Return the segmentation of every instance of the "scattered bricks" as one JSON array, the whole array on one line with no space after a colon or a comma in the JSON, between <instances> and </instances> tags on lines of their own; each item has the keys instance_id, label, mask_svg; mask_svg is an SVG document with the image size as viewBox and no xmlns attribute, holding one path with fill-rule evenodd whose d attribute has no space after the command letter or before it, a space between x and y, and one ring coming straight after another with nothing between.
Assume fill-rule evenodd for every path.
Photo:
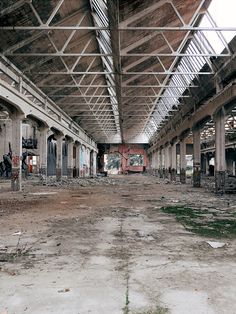
<instances>
[{"instance_id":1,"label":"scattered bricks","mask_svg":"<svg viewBox=\"0 0 236 314\"><path fill-rule=\"evenodd\" d=\"M126 182L123 180L115 179L107 177L103 177L83 178L75 178L71 179L65 178L62 177L60 181L59 181L54 177L47 177L42 183L47 186L63 187L76 186L86 187L90 186L101 185L115 185L120 184Z\"/></svg>"},{"instance_id":2,"label":"scattered bricks","mask_svg":"<svg viewBox=\"0 0 236 314\"><path fill-rule=\"evenodd\" d=\"M228 193L236 193L236 176L231 175L227 175L229 176L226 176L225 185L225 192Z\"/></svg>"}]
</instances>

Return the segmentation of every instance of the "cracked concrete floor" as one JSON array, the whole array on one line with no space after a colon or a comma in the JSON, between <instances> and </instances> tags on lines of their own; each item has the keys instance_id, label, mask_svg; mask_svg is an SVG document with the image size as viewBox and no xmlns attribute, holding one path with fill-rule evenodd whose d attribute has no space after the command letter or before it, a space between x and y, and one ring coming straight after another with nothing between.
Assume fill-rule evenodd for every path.
<instances>
[{"instance_id":1,"label":"cracked concrete floor","mask_svg":"<svg viewBox=\"0 0 236 314\"><path fill-rule=\"evenodd\" d=\"M236 238L217 239L227 243L223 248L212 249L206 242L214 239L197 235L187 231L176 221L174 216L162 212L160 208L167 205L180 204L202 208L218 209L224 212L236 210L236 195L217 197L202 189L194 189L187 185L178 185L166 184L153 177L136 175L114 178L115 184L109 186L101 185L90 187L81 187L61 188L26 185L22 193L0 193L0 314L22 314L26 313L41 314L84 314L88 313L97 314L162 314L166 313L177 314L236 314Z\"/></svg>"}]
</instances>

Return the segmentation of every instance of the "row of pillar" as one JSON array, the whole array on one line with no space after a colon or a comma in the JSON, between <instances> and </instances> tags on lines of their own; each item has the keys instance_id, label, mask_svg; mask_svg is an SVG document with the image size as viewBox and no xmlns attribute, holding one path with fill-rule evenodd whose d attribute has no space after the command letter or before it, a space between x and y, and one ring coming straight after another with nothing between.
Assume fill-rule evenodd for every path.
<instances>
[{"instance_id":1,"label":"row of pillar","mask_svg":"<svg viewBox=\"0 0 236 314\"><path fill-rule=\"evenodd\" d=\"M215 187L216 193L225 193L225 177L226 169L225 146L225 117L224 110L222 109L214 116L215 130ZM176 156L176 148L177 140L170 142L160 149L153 154L152 159L153 168L157 168L160 177L168 178L172 180L176 180L176 163L177 165ZM196 127L192 129L193 139L193 187L201 187L201 144L200 139L201 131L200 127ZM179 137L180 155L180 183L186 183L186 136Z\"/></svg>"},{"instance_id":2,"label":"row of pillar","mask_svg":"<svg viewBox=\"0 0 236 314\"><path fill-rule=\"evenodd\" d=\"M67 177L70 178L84 176L84 175L82 170L83 166L81 158L81 147L82 145L78 143L76 145L72 139L66 139L67 149ZM47 135L48 129L43 129L40 133L40 140L39 149L40 153L39 166L41 174L46 175L47 173ZM56 134L55 137L57 142L56 147L57 147L56 152L56 176L57 180L60 180L62 176L63 162L63 149L64 135L60 135ZM90 171L89 175L96 174L96 159L97 153L94 151L90 151L89 162L89 167ZM75 148L75 166L74 163L74 146Z\"/></svg>"},{"instance_id":3,"label":"row of pillar","mask_svg":"<svg viewBox=\"0 0 236 314\"><path fill-rule=\"evenodd\" d=\"M22 162L21 158L22 154L22 121L25 118L18 114L16 114L11 116L12 124L12 131L11 138L6 139L11 143L12 168L11 187L13 191L17 191L21 190L22 166ZM75 176L80 177L82 172L80 168L84 166L81 163L81 144L79 143L75 144L71 138L66 141L67 145L68 156L67 163L67 177L72 179L74 175ZM47 177L48 147L48 133L49 129L45 127L41 127L39 130L38 150L39 152L39 172L42 176ZM60 180L62 176L63 160L63 147L64 135L60 133L61 134L55 134L54 136L57 142L56 155L56 176L57 180ZM86 161L89 160L88 170L90 168L90 175L96 174L96 152L92 150L88 153L90 154L89 158L84 158ZM75 167L74 164L74 146L75 148Z\"/></svg>"}]
</instances>

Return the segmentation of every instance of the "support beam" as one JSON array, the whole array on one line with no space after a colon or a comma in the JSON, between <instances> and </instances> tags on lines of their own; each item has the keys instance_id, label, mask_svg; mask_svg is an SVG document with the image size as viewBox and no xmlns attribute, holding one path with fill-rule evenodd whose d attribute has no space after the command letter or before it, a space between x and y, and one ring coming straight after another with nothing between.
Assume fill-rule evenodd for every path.
<instances>
[{"instance_id":1,"label":"support beam","mask_svg":"<svg viewBox=\"0 0 236 314\"><path fill-rule=\"evenodd\" d=\"M199 128L195 128L197 129L193 129L193 186L196 187L200 187L201 185L201 152L200 137L201 133Z\"/></svg>"},{"instance_id":2,"label":"support beam","mask_svg":"<svg viewBox=\"0 0 236 314\"><path fill-rule=\"evenodd\" d=\"M167 145L164 149L164 177L168 179L170 178L170 174L169 170L170 166L170 162L169 147L170 147L168 143Z\"/></svg>"},{"instance_id":3,"label":"support beam","mask_svg":"<svg viewBox=\"0 0 236 314\"><path fill-rule=\"evenodd\" d=\"M156 165L156 173L157 171L156 175L158 175L158 171L160 167L160 154L159 150L157 150L156 155L157 162Z\"/></svg>"},{"instance_id":4,"label":"support beam","mask_svg":"<svg viewBox=\"0 0 236 314\"><path fill-rule=\"evenodd\" d=\"M39 173L43 179L46 179L47 175L47 150L48 142L47 144L48 133L48 129L47 127L43 127L38 130L40 131L39 138Z\"/></svg>"},{"instance_id":5,"label":"support beam","mask_svg":"<svg viewBox=\"0 0 236 314\"><path fill-rule=\"evenodd\" d=\"M163 176L163 150L164 149L160 148L159 153L159 175L161 179Z\"/></svg>"},{"instance_id":6,"label":"support beam","mask_svg":"<svg viewBox=\"0 0 236 314\"><path fill-rule=\"evenodd\" d=\"M227 31L234 32L236 31L236 27L201 27L191 26L185 25L187 26L159 27L154 27L156 26L150 27L146 27L142 26L138 27L120 27L116 30L119 31L129 31L127 30L135 31L139 31L141 32L145 30L152 31L161 31L159 32L168 31L166 32L173 31L184 31L182 32L191 31L208 31L212 32L219 31ZM34 31L49 30L47 31L54 30L78 30L76 31L84 30L88 30L86 31L93 30L104 30L111 31L110 27L96 26L66 26L68 25L62 26L57 26L53 25L51 26L43 24L44 25L36 26L1 26L0 29L4 30L15 31L36 30Z\"/></svg>"},{"instance_id":7,"label":"support beam","mask_svg":"<svg viewBox=\"0 0 236 314\"><path fill-rule=\"evenodd\" d=\"M225 149L225 114L223 109L222 109L214 116L215 128L215 192L218 193L225 193L225 178L226 170Z\"/></svg>"},{"instance_id":8,"label":"support beam","mask_svg":"<svg viewBox=\"0 0 236 314\"><path fill-rule=\"evenodd\" d=\"M82 144L78 143L76 145L76 157L75 161L76 173L76 177L80 177L80 169L81 171L80 162L80 157L81 145Z\"/></svg>"},{"instance_id":9,"label":"support beam","mask_svg":"<svg viewBox=\"0 0 236 314\"><path fill-rule=\"evenodd\" d=\"M62 163L63 159L62 157L63 137L65 136L61 135L56 135L57 144L56 149L57 147L56 154L56 177L57 181L60 181L62 176Z\"/></svg>"},{"instance_id":10,"label":"support beam","mask_svg":"<svg viewBox=\"0 0 236 314\"><path fill-rule=\"evenodd\" d=\"M73 150L74 144L73 140L69 140L67 141L68 147L68 153L67 170L67 175L69 179L73 178Z\"/></svg>"},{"instance_id":11,"label":"support beam","mask_svg":"<svg viewBox=\"0 0 236 314\"><path fill-rule=\"evenodd\" d=\"M11 183L11 187L12 191L21 191L22 185L22 163L21 159L22 153L22 124L23 116L16 114L15 114L11 116L12 120L12 139L11 143L12 155L12 166Z\"/></svg>"},{"instance_id":12,"label":"support beam","mask_svg":"<svg viewBox=\"0 0 236 314\"><path fill-rule=\"evenodd\" d=\"M173 142L171 146L171 181L176 181L176 170L177 166L176 161L176 142Z\"/></svg>"},{"instance_id":13,"label":"support beam","mask_svg":"<svg viewBox=\"0 0 236 314\"><path fill-rule=\"evenodd\" d=\"M93 159L94 157L93 162L93 175L96 175L97 173L97 152L93 151Z\"/></svg>"},{"instance_id":14,"label":"support beam","mask_svg":"<svg viewBox=\"0 0 236 314\"><path fill-rule=\"evenodd\" d=\"M180 140L180 182L184 184L186 183L186 139L184 138Z\"/></svg>"}]
</instances>

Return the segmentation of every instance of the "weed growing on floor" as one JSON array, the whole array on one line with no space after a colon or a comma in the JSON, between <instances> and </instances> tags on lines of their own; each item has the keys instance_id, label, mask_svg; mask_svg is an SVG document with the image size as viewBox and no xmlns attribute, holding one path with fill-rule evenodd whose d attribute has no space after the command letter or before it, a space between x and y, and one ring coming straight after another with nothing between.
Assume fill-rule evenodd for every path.
<instances>
[{"instance_id":1,"label":"weed growing on floor","mask_svg":"<svg viewBox=\"0 0 236 314\"><path fill-rule=\"evenodd\" d=\"M123 314L129 314L129 302L130 304L129 297L129 279L128 264L125 266L127 267L126 280L126 287L125 302L125 307L123 309Z\"/></svg>"},{"instance_id":2,"label":"weed growing on floor","mask_svg":"<svg viewBox=\"0 0 236 314\"><path fill-rule=\"evenodd\" d=\"M226 217L225 218L225 213L212 213L207 210L203 210L184 207L178 206L172 206L168 207L161 207L162 211L169 214L174 214L177 221L181 223L185 228L187 230L194 233L204 236L212 237L217 238L224 237L228 238L232 237L236 237L236 222L235 215L231 214ZM209 215L213 217L209 218ZM224 217L221 217L222 214Z\"/></svg>"},{"instance_id":3,"label":"weed growing on floor","mask_svg":"<svg viewBox=\"0 0 236 314\"><path fill-rule=\"evenodd\" d=\"M159 306L158 305L155 309L151 309L137 312L132 313L134 314L168 314L169 312L168 308L163 307Z\"/></svg>"}]
</instances>

